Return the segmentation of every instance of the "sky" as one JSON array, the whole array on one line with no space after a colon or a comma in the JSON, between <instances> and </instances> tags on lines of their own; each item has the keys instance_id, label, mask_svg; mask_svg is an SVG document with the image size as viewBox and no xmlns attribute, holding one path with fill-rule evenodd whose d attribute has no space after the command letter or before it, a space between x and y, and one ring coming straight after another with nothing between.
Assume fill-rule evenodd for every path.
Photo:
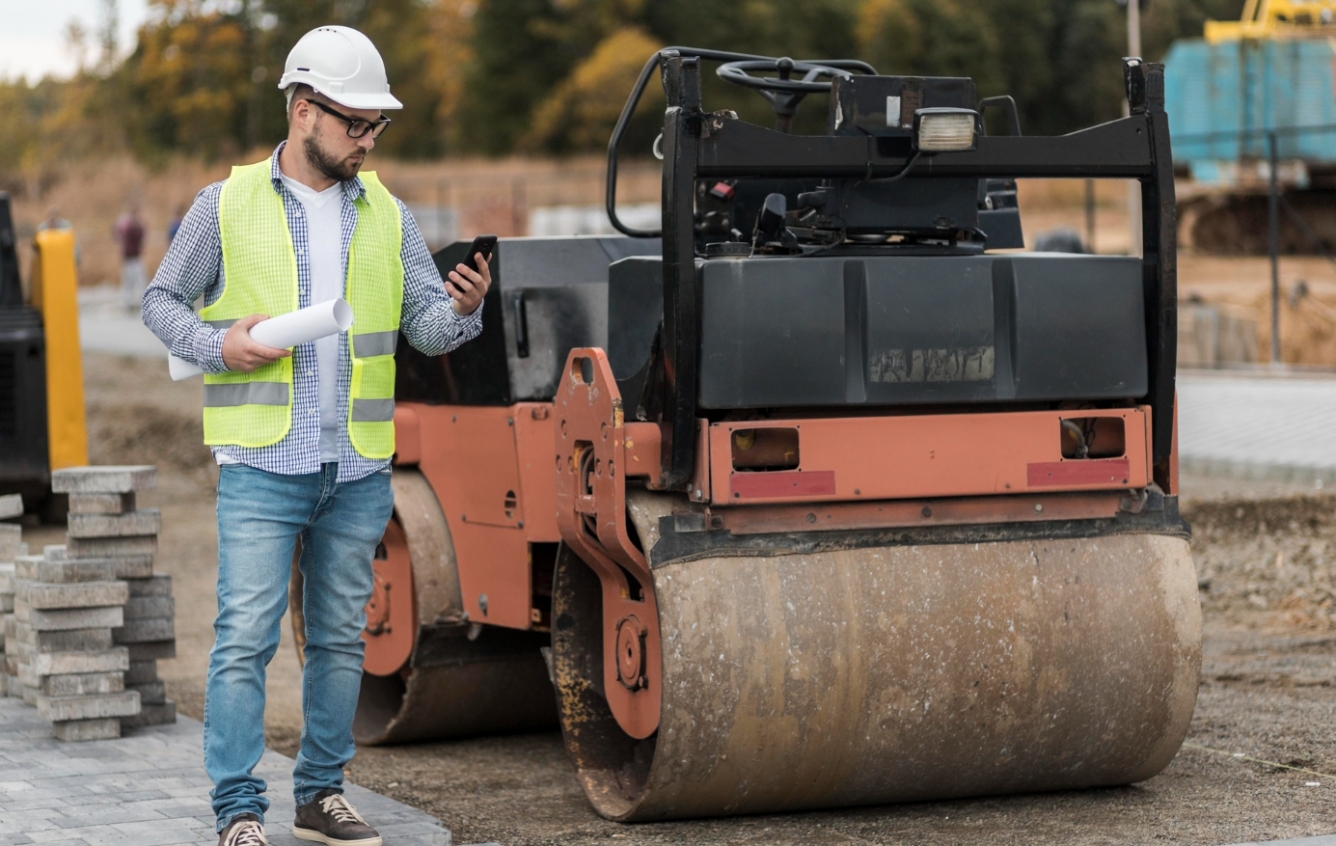
<instances>
[{"instance_id":1,"label":"sky","mask_svg":"<svg viewBox=\"0 0 1336 846\"><path fill-rule=\"evenodd\" d=\"M89 36L89 61L96 59L96 33L101 27L103 0L0 0L0 78L11 79L22 77L35 81L45 75L67 77L75 71L76 59L67 46L65 35L68 23L77 18ZM147 0L119 0L119 46L122 54L129 51L134 43L135 33L147 15Z\"/></svg>"}]
</instances>

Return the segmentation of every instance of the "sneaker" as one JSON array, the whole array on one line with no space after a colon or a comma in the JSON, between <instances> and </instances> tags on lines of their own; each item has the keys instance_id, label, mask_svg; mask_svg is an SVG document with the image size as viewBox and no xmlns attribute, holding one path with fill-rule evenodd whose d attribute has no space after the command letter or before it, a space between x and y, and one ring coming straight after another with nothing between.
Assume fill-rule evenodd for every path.
<instances>
[{"instance_id":1,"label":"sneaker","mask_svg":"<svg viewBox=\"0 0 1336 846\"><path fill-rule=\"evenodd\" d=\"M268 842L265 836L262 824L258 816L248 813L237 815L219 835L219 846L267 846Z\"/></svg>"},{"instance_id":2,"label":"sneaker","mask_svg":"<svg viewBox=\"0 0 1336 846\"><path fill-rule=\"evenodd\" d=\"M381 846L382 840L378 834L355 810L343 795L330 788L319 792L312 801L297 808L293 829L294 836L300 839L324 843L328 846Z\"/></svg>"}]
</instances>

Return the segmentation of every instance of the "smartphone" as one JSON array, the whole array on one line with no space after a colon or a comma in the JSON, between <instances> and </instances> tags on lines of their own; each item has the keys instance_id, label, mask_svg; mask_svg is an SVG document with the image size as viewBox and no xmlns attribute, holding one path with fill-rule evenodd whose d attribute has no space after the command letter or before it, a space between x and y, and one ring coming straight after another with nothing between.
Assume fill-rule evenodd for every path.
<instances>
[{"instance_id":1,"label":"smartphone","mask_svg":"<svg viewBox=\"0 0 1336 846\"><path fill-rule=\"evenodd\" d=\"M494 234L484 234L474 238L463 263L471 270L478 271L474 256L481 254L484 261L488 261L499 237Z\"/></svg>"}]
</instances>

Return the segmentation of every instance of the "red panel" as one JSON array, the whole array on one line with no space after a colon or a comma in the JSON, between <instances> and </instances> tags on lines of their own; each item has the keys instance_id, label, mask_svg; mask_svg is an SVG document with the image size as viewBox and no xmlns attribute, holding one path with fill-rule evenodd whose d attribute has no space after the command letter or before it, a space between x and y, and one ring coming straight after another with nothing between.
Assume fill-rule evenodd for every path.
<instances>
[{"instance_id":1,"label":"red panel","mask_svg":"<svg viewBox=\"0 0 1336 846\"><path fill-rule=\"evenodd\" d=\"M1033 463L1027 465L1027 483L1029 487L1045 487L1107 484L1114 485L1124 485L1128 483L1131 463L1126 459L1107 460L1085 460Z\"/></svg>"},{"instance_id":2,"label":"red panel","mask_svg":"<svg viewBox=\"0 0 1336 846\"><path fill-rule=\"evenodd\" d=\"M556 481L553 422L550 403L520 403L513 408L513 414L520 478L520 507L524 516L523 530L527 539L534 542L556 542L560 540L556 519L555 485Z\"/></svg>"},{"instance_id":3,"label":"red panel","mask_svg":"<svg viewBox=\"0 0 1336 846\"><path fill-rule=\"evenodd\" d=\"M531 579L528 538L520 525L524 520L524 505L517 500L521 491L514 420L517 408L412 405L418 415L422 436L419 468L431 484L445 514L455 550L464 607L471 620L520 629L531 628ZM481 600L486 596L486 612Z\"/></svg>"},{"instance_id":4,"label":"red panel","mask_svg":"<svg viewBox=\"0 0 1336 846\"><path fill-rule=\"evenodd\" d=\"M709 425L709 459L713 505L780 503L806 498L812 501L864 501L1020 494L1032 489L1045 491L1142 488L1150 482L1148 407L1133 408L848 417L819 417L717 422ZM800 462L795 473L829 473L832 484L819 492L786 486L765 494L754 488L734 488L732 478L744 476L734 468L731 441L738 430L782 427L798 430ZM1117 472L1094 464L1105 459L1064 462L1061 444L1063 418L1118 417L1124 422L1125 450ZM1053 464L1095 465L1094 474L1063 470L1058 481L1042 473L1042 483L1035 486L1029 466ZM780 472L755 474L784 479Z\"/></svg>"},{"instance_id":5,"label":"red panel","mask_svg":"<svg viewBox=\"0 0 1336 846\"><path fill-rule=\"evenodd\" d=\"M835 475L833 471L785 471L779 472L736 473L730 477L730 493L735 500L744 501L757 498L770 498L827 496L836 494Z\"/></svg>"}]
</instances>

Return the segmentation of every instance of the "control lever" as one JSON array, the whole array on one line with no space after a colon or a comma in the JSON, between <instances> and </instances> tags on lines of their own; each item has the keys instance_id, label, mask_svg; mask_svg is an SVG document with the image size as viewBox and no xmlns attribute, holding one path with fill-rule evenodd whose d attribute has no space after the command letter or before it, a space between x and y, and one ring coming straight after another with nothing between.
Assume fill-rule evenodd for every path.
<instances>
[{"instance_id":1,"label":"control lever","mask_svg":"<svg viewBox=\"0 0 1336 846\"><path fill-rule=\"evenodd\" d=\"M753 239L753 248L766 244L786 241L784 236L788 234L785 224L785 220L787 212L787 199L783 193L771 193L766 196L762 209L758 217Z\"/></svg>"}]
</instances>

